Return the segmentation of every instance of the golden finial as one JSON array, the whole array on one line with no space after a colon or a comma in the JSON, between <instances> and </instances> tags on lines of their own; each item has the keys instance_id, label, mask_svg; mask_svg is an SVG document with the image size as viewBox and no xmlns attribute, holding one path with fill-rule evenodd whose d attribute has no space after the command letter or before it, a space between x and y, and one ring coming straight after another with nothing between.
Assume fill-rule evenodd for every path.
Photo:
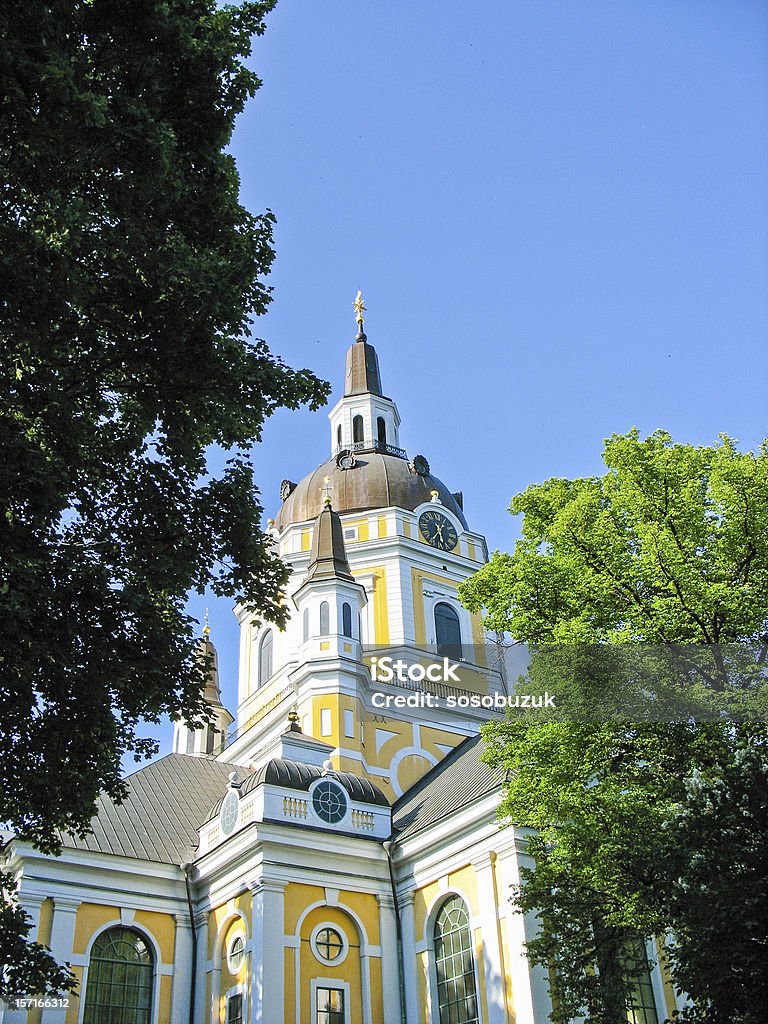
<instances>
[{"instance_id":1,"label":"golden finial","mask_svg":"<svg viewBox=\"0 0 768 1024\"><path fill-rule=\"evenodd\" d=\"M324 506L330 508L332 503L331 495L332 487L330 481L330 477L326 475L324 478L324 485L322 489L324 496Z\"/></svg>"},{"instance_id":2,"label":"golden finial","mask_svg":"<svg viewBox=\"0 0 768 1024\"><path fill-rule=\"evenodd\" d=\"M364 319L364 314L366 311L366 307L363 300L362 295L360 290L358 290L354 305L356 316L356 321L362 330Z\"/></svg>"},{"instance_id":3,"label":"golden finial","mask_svg":"<svg viewBox=\"0 0 768 1024\"><path fill-rule=\"evenodd\" d=\"M207 607L205 611L203 632L203 636L206 640L208 638L211 632L209 622L209 612Z\"/></svg>"},{"instance_id":4,"label":"golden finial","mask_svg":"<svg viewBox=\"0 0 768 1024\"><path fill-rule=\"evenodd\" d=\"M439 500L439 493L436 489L432 489L430 493L431 493L431 501L434 502L438 502Z\"/></svg>"}]
</instances>

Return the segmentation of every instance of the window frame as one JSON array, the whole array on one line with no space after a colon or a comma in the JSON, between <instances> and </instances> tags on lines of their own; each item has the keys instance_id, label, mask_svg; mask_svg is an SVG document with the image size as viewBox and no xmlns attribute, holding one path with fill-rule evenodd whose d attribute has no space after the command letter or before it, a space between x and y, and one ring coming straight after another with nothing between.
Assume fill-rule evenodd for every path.
<instances>
[{"instance_id":1,"label":"window frame","mask_svg":"<svg viewBox=\"0 0 768 1024\"><path fill-rule=\"evenodd\" d=\"M247 938L244 927L240 926L229 938L226 953L226 958L227 968L229 972L233 977L237 976L242 969L246 962L247 950ZM239 967L235 968L233 961L233 947L239 939L242 943L242 959Z\"/></svg>"},{"instance_id":2,"label":"window frame","mask_svg":"<svg viewBox=\"0 0 768 1024\"><path fill-rule=\"evenodd\" d=\"M315 977L310 980L310 1018L311 1024L317 1024L317 989L334 989L344 991L344 1024L351 1024L350 983L339 978Z\"/></svg>"},{"instance_id":3,"label":"window frame","mask_svg":"<svg viewBox=\"0 0 768 1024\"><path fill-rule=\"evenodd\" d=\"M261 688L267 684L274 674L274 641L273 630L270 628L265 631L260 639L258 647L258 678L257 687ZM270 671L268 677L264 678L264 648L268 646L269 656L269 666Z\"/></svg>"},{"instance_id":4,"label":"window frame","mask_svg":"<svg viewBox=\"0 0 768 1024\"><path fill-rule=\"evenodd\" d=\"M229 1007L230 999L240 996L241 1000L241 1024L247 1024L248 1018L248 1001L246 997L245 986L242 984L238 984L229 988L224 995L224 1016L223 1018L224 1024L229 1024Z\"/></svg>"},{"instance_id":5,"label":"window frame","mask_svg":"<svg viewBox=\"0 0 768 1024\"><path fill-rule=\"evenodd\" d=\"M336 922L324 921L317 924L313 929L310 935L310 947L314 956L318 961L326 966L336 967L340 965L345 961L349 951L350 945L349 940L344 930ZM317 944L319 932L328 929L335 931L340 937L342 942L342 948L338 956L334 960L329 959L322 954L318 948Z\"/></svg>"},{"instance_id":6,"label":"window frame","mask_svg":"<svg viewBox=\"0 0 768 1024\"><path fill-rule=\"evenodd\" d=\"M438 656L447 656L453 661L464 661L463 648L464 632L462 628L461 616L459 612L450 601L444 598L440 598L434 602L431 610L435 636L435 646ZM442 607L447 608L454 618L458 633L458 643L445 641L442 645L443 649L441 651L441 643L438 633L438 610Z\"/></svg>"},{"instance_id":7,"label":"window frame","mask_svg":"<svg viewBox=\"0 0 768 1024\"><path fill-rule=\"evenodd\" d=\"M344 601L341 608L342 614L341 632L343 637L347 639L355 639L353 633L353 624L352 607L350 602Z\"/></svg>"}]
</instances>

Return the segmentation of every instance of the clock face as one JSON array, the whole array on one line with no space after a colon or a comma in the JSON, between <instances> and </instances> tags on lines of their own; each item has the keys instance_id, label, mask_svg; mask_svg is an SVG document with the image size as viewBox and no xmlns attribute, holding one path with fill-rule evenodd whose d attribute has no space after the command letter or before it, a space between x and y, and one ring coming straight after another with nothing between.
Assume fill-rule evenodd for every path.
<instances>
[{"instance_id":1,"label":"clock face","mask_svg":"<svg viewBox=\"0 0 768 1024\"><path fill-rule=\"evenodd\" d=\"M441 513L433 510L426 510L419 518L419 530L426 541L432 546L444 551L453 550L456 545L458 538L457 532L451 521Z\"/></svg>"}]
</instances>

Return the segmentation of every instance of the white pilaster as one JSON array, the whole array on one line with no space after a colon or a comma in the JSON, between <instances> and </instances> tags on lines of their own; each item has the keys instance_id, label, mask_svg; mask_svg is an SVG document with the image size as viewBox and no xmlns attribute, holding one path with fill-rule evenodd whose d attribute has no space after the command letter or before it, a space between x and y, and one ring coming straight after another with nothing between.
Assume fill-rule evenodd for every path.
<instances>
[{"instance_id":1,"label":"white pilaster","mask_svg":"<svg viewBox=\"0 0 768 1024\"><path fill-rule=\"evenodd\" d=\"M379 922L380 932L384 1024L400 1024L401 1020L399 962L397 943L397 929L394 900L391 896L379 894L377 898L379 907Z\"/></svg>"},{"instance_id":2,"label":"white pilaster","mask_svg":"<svg viewBox=\"0 0 768 1024\"><path fill-rule=\"evenodd\" d=\"M208 1024L208 1017L206 1003L207 971L208 965L208 923L209 915L206 910L195 915L195 921L197 941L197 949L196 964L197 962L194 1019L195 1024Z\"/></svg>"},{"instance_id":3,"label":"white pilaster","mask_svg":"<svg viewBox=\"0 0 768 1024\"><path fill-rule=\"evenodd\" d=\"M499 894L500 902L505 902L510 909L506 919L509 953L509 973L512 985L511 997L514 1010L516 1024L543 1024L550 1019L552 1007L546 974L542 967L531 965L525 948L526 939L534 937L537 926L535 916L515 912L509 902L513 888L520 885L520 858L526 855L520 851L520 838L516 836L514 848L499 855L500 881Z\"/></svg>"},{"instance_id":4,"label":"white pilaster","mask_svg":"<svg viewBox=\"0 0 768 1024\"><path fill-rule=\"evenodd\" d=\"M402 940L406 1019L407 1024L420 1024L418 989L417 962L414 911L414 896L411 891L399 897Z\"/></svg>"},{"instance_id":5,"label":"white pilaster","mask_svg":"<svg viewBox=\"0 0 768 1024\"><path fill-rule=\"evenodd\" d=\"M57 896L54 900L54 907L50 946L51 953L59 963L71 962L72 957L76 918L77 910L81 901ZM41 1019L42 1024L64 1024L67 1011L64 1007L43 1008ZM85 999L85 992L81 992L80 998Z\"/></svg>"},{"instance_id":6,"label":"white pilaster","mask_svg":"<svg viewBox=\"0 0 768 1024\"><path fill-rule=\"evenodd\" d=\"M284 934L284 883L262 879L252 886L252 926L253 946L250 1024L279 1024L283 1019L284 987L284 948L282 938Z\"/></svg>"},{"instance_id":7,"label":"white pilaster","mask_svg":"<svg viewBox=\"0 0 768 1024\"><path fill-rule=\"evenodd\" d=\"M22 893L19 896L19 904L32 922L28 938L34 940L38 939L40 910L44 897L40 895ZM26 1024L27 1018L27 1009L18 1009L14 1006L10 1006L0 1001L0 1024ZM31 996L36 993L22 993Z\"/></svg>"},{"instance_id":8,"label":"white pilaster","mask_svg":"<svg viewBox=\"0 0 768 1024\"><path fill-rule=\"evenodd\" d=\"M482 938L483 965L488 1011L488 1024L507 1024L507 1015L504 970L499 935L498 907L493 874L497 854L489 852L474 863L478 890L479 916L481 924Z\"/></svg>"},{"instance_id":9,"label":"white pilaster","mask_svg":"<svg viewBox=\"0 0 768 1024\"><path fill-rule=\"evenodd\" d=\"M171 1002L171 1024L188 1024L191 998L192 960L193 943L192 938L192 931L187 915L176 914L175 937Z\"/></svg>"}]
</instances>

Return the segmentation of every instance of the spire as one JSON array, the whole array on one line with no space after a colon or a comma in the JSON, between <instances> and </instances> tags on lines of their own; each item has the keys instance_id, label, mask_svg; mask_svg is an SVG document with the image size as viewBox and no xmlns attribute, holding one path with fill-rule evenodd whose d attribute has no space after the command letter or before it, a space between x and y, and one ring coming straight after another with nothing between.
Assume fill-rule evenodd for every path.
<instances>
[{"instance_id":1,"label":"spire","mask_svg":"<svg viewBox=\"0 0 768 1024\"><path fill-rule=\"evenodd\" d=\"M324 507L317 518L314 529L309 567L305 583L319 580L336 578L349 582L354 582L347 558L341 521L338 515L332 508L330 494L326 491Z\"/></svg>"},{"instance_id":2,"label":"spire","mask_svg":"<svg viewBox=\"0 0 768 1024\"><path fill-rule=\"evenodd\" d=\"M367 343L367 338L363 328L366 308L359 289L354 304L358 330L355 342L347 352L344 395L348 396L369 393L383 398L378 362L375 349Z\"/></svg>"},{"instance_id":3,"label":"spire","mask_svg":"<svg viewBox=\"0 0 768 1024\"><path fill-rule=\"evenodd\" d=\"M204 693L205 703L220 705L222 702L219 681L218 657L216 648L210 639L210 627L208 617L208 610L206 609L203 635L199 643L198 652L198 657L202 660L206 658L210 658Z\"/></svg>"}]
</instances>

